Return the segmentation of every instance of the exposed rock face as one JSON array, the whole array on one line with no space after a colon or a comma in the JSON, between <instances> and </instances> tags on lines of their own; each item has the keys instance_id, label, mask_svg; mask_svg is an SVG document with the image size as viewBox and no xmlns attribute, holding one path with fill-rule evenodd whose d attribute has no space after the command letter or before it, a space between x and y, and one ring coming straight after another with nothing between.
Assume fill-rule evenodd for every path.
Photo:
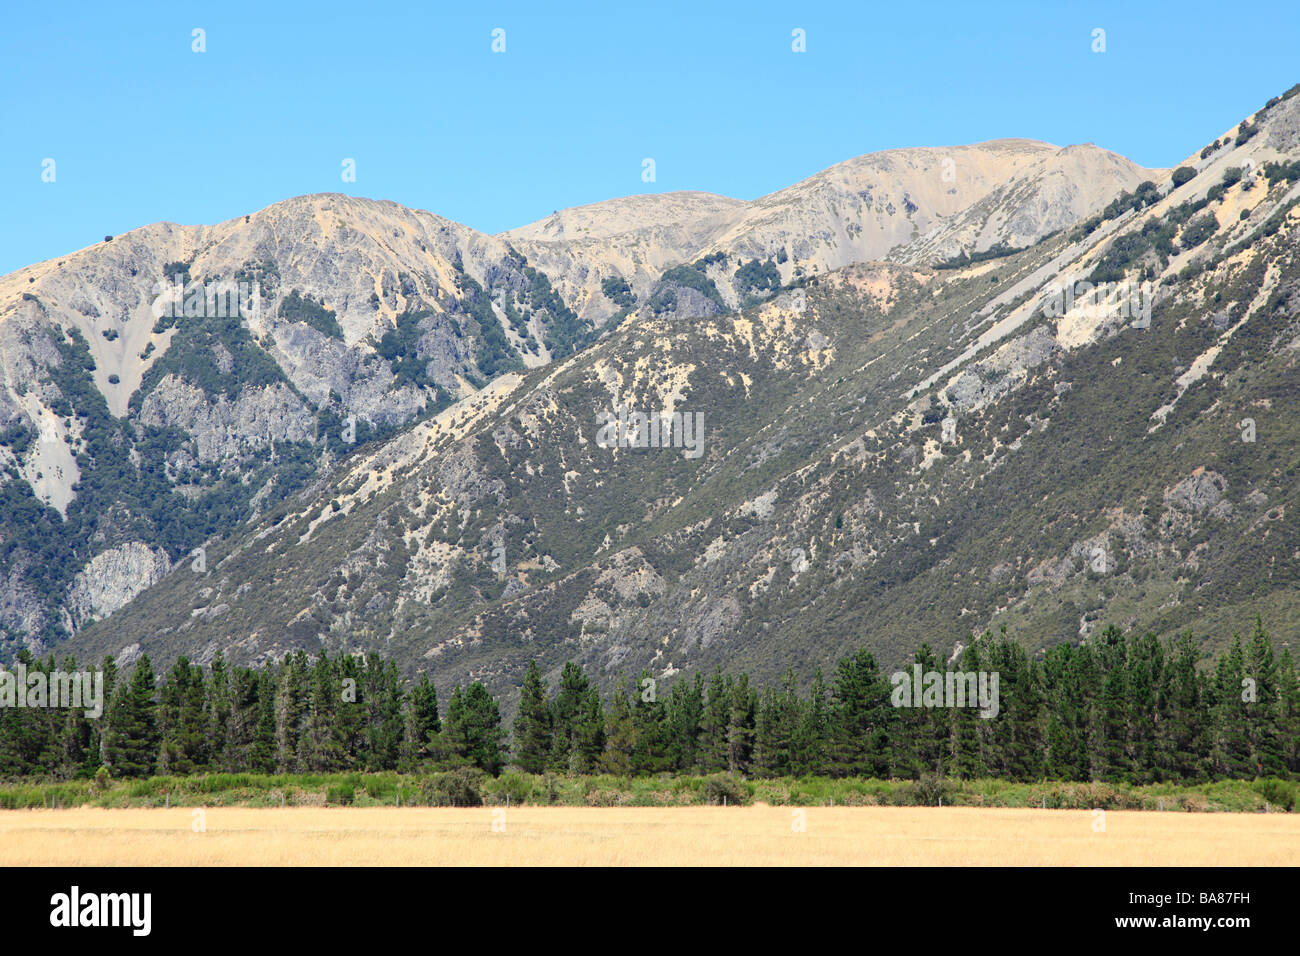
<instances>
[{"instance_id":1,"label":"exposed rock face","mask_svg":"<svg viewBox=\"0 0 1300 956\"><path fill-rule=\"evenodd\" d=\"M23 635L22 644L31 650L39 650L41 646L37 637L45 628L47 612L38 597L23 582L19 573L6 574L0 573L0 627L12 633Z\"/></svg>"},{"instance_id":2,"label":"exposed rock face","mask_svg":"<svg viewBox=\"0 0 1300 956\"><path fill-rule=\"evenodd\" d=\"M600 322L616 309L601 293L601 280L614 274L626 278L642 302L667 266L724 254L728 277L744 260L773 260L785 282L796 276L827 273L851 263L885 259L923 264L998 245L1023 246L1092 215L1118 192L1161 175L1090 144L1062 148L1033 140L1007 139L966 146L888 150L847 160L792 186L747 203L705 193L684 192L616 199L564 211L500 235L547 271L579 312ZM732 306L742 295L719 281L719 290Z\"/></svg>"},{"instance_id":3,"label":"exposed rock face","mask_svg":"<svg viewBox=\"0 0 1300 956\"><path fill-rule=\"evenodd\" d=\"M1052 170L1110 162L1093 148L1051 151L1015 143L993 150L944 187L942 153L862 161L798 187L799 236L783 235L782 279L862 243L919 260L843 266L737 313L727 270L770 252L758 239L782 234L778 200L738 204L706 197L643 198L557 214L516 243L579 310L596 301L616 264L639 299L615 331L538 373L507 373L433 417L366 447L299 495L281 500L211 547L209 578L171 573L109 619L78 632L69 648L93 658L137 642L151 654L262 661L292 651L382 649L409 672L428 671L441 690L479 679L510 700L530 658L552 679L567 660L579 660L607 689L645 669L658 677L743 667L765 682L794 667L802 677L865 645L885 666L902 665L923 641L941 648L1000 627L1034 649L1091 637L1113 623L1170 636L1189 630L1212 643L1259 606L1289 608L1300 573L1300 538L1286 510L1300 508L1300 491L1287 468L1294 436L1281 397L1295 390L1300 220L1289 182L1221 185L1226 169L1273 159L1271 129L1299 99L1262 120L1258 136L1189 158L1199 175L1180 186L1159 175L1155 202L1009 255L951 269L923 266L964 232L1013 244L1055 224L1073 185ZM1047 289L1090 274L1113 249L1172 231L1172 256L1151 249L1119 270L1158 289L1147 325L1042 308ZM688 460L675 447L607 448L594 441L597 413L617 407L704 413L704 455ZM692 318L645 308L644 295L663 284L691 290L724 311ZM869 181L863 169L885 168L910 179L905 190ZM1212 213L1210 237L1185 245L1187 224ZM698 263L671 282L645 262ZM328 349L339 338L298 332L303 349ZM819 218L838 195L843 236ZM725 250L713 229L747 223ZM918 235L903 242L889 230L911 217ZM983 201L987 235L963 212ZM307 395L309 358L293 387ZM857 201L838 191L857 176Z\"/></svg>"},{"instance_id":4,"label":"exposed rock face","mask_svg":"<svg viewBox=\"0 0 1300 956\"><path fill-rule=\"evenodd\" d=\"M1220 504L1227 489L1227 480L1216 472L1198 468L1193 474L1182 480L1165 492L1164 498L1166 506L1197 515L1210 511Z\"/></svg>"},{"instance_id":5,"label":"exposed rock face","mask_svg":"<svg viewBox=\"0 0 1300 956\"><path fill-rule=\"evenodd\" d=\"M426 407L426 396L416 387L400 384L386 363L377 360L365 347L347 345L303 323L280 323L274 329L274 356L296 388L315 406L329 405L332 395L339 396L341 406L372 425L399 425L416 417ZM430 361L444 371L430 378L454 394L459 388L455 376L456 372L472 366L472 354L468 346L450 327L428 344Z\"/></svg>"},{"instance_id":6,"label":"exposed rock face","mask_svg":"<svg viewBox=\"0 0 1300 956\"><path fill-rule=\"evenodd\" d=\"M125 605L138 594L161 579L169 571L170 563L165 552L136 541L102 552L94 557L76 577L68 595L67 608L75 630L107 617Z\"/></svg>"},{"instance_id":7,"label":"exposed rock face","mask_svg":"<svg viewBox=\"0 0 1300 956\"><path fill-rule=\"evenodd\" d=\"M266 448L276 442L300 442L308 440L313 434L315 419L308 408L284 385L261 388L244 388L233 402L223 394L214 402L200 389L169 375L144 401L140 417L143 423L161 428L177 427L189 434L195 443L200 461L209 462L235 457L251 449Z\"/></svg>"},{"instance_id":8,"label":"exposed rock face","mask_svg":"<svg viewBox=\"0 0 1300 956\"><path fill-rule=\"evenodd\" d=\"M201 633L195 656L230 647L252 661L315 642L393 642L470 671L474 652L511 633L558 657L573 640L603 668L645 663L647 641L665 656L720 655L743 640L763 641L749 607L818 581L824 566L880 584L925 562L899 549L941 533L920 490L972 460L996 469L1028 433L1019 419L978 447L982 419L1094 339L1068 342L1041 322L986 338L984 319L1025 299L1060 268L1082 268L1101 236L1064 247L1056 238L1025 254L997 291L980 271L929 269L956 253L1026 245L1100 210L1118 191L1159 175L1099 149L1005 140L962 148L898 150L856 158L752 203L696 193L633 197L567 211L494 238L421 211L339 195L301 196L215 226L154 225L0 279L0 479L44 506L0 516L1 639L50 648L70 632L150 645L162 632L121 622L150 598L196 582L161 572L201 543L241 542L223 574L165 610L174 647ZM696 488L670 468L646 486L634 480L643 449L593 449L595 413L624 400L637 409L704 413L703 457L672 456L717 478ZM233 314L194 313L165 281L175 275L203 283L246 282L258 292ZM816 470L850 446L854 488L824 531L831 495ZM1009 588L1046 553L998 556L997 587ZM59 574L35 581L32 562L47 552L60 556ZM933 389L923 409L892 405L900 391ZM1097 530L1078 528L1053 548L1058 556ZM307 551L319 563L300 579L289 572ZM45 550L31 536L48 527L59 547ZM956 422L957 438L939 439L944 421Z\"/></svg>"}]
</instances>

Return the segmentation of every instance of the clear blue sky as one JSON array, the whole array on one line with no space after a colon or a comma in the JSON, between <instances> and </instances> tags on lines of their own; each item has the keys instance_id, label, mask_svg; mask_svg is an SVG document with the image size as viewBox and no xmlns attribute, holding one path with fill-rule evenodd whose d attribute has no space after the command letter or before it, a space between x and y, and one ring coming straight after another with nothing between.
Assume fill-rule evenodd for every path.
<instances>
[{"instance_id":1,"label":"clear blue sky","mask_svg":"<svg viewBox=\"0 0 1300 956\"><path fill-rule=\"evenodd\" d=\"M1091 141L1152 167L1174 164L1300 79L1300 3L1086 3L799 2L569 4L348 1L173 3L6 4L0 24L0 274L156 220L211 224L301 193L340 191L422 207L491 233L524 224L560 208L644 191L705 190L748 199L776 190L845 158L880 149L1027 136L1063 145ZM341 182L342 159L356 159L356 183ZM1093 28L1106 30L1106 53L1091 52ZM790 50L794 28L806 30L807 53ZM656 160L657 182L640 180L644 157ZM492 29L506 30L506 53L492 53ZM190 50L195 27L206 30L206 53ZM55 183L40 181L45 158L55 159Z\"/></svg>"}]
</instances>

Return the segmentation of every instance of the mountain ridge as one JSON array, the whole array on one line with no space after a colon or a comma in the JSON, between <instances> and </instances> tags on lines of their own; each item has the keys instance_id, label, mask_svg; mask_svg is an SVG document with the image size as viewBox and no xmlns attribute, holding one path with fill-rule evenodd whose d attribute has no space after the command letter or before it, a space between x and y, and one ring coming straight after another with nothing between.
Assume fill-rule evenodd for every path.
<instances>
[{"instance_id":1,"label":"mountain ridge","mask_svg":"<svg viewBox=\"0 0 1300 956\"><path fill-rule=\"evenodd\" d=\"M1067 167L1139 188L1139 166L1107 170L1109 153L1084 146L1035 148L1017 169L938 224L884 250L893 262L856 261L828 268L852 242L800 257L777 224L722 229L710 253L698 247L653 276L609 267L626 249L580 263L576 250L599 240L558 243L483 236L410 213L417 235L392 237L429 259L430 270L411 279L410 298L470 330L487 319L482 293L511 342L544 338L562 307L593 337L561 356L544 350L486 377L462 356L441 370L446 399L374 446L339 446L293 487L266 497L237 523L200 538L210 559L199 573L173 547L162 575L152 558L143 588L78 589L78 608L101 608L66 646L78 653L228 655L255 661L299 647L390 649L408 670L431 670L443 686L469 674L511 687L525 654L537 654L549 668L576 653L607 681L620 669L649 665L666 675L723 661L757 663L756 674L831 658L852 635L826 605L838 587L852 606L881 615L935 591L935 567L918 542L957 534L901 503L953 467L937 428L945 414L986 424L1041 387L1042 374L1109 349L1115 326L1071 314L1044 325L1037 297L1051 277L1101 261L1135 226L1205 197L1231 159L1258 155L1295 113L1290 102L1248 143L1210 153L1192 180L1176 185L1160 171L1157 203L1106 218L1104 211L1133 192L1118 187L1101 198L1076 189L1077 208L1055 202ZM354 348L381 326L356 305L366 287L356 276L382 238L361 213L331 220L348 201L319 195L292 199L313 210L297 254L285 256L281 285L311 297L333 281L344 297L322 301ZM674 469L670 457L596 447L595 414L618 406L649 411L705 409L707 438L696 478ZM967 607L924 613L877 645L884 657L924 628L946 633L970 613L972 630L1025 616L1037 628L1050 600L1032 583L1024 599L994 601L976 587ZM315 351L329 335L273 316L250 331L274 338L282 395L312 395ZM1246 239L1289 202L1271 186L1243 201L1237 183L1214 200L1214 209L1266 208L1234 223L1216 221L1211 244ZM1289 283L1289 264L1268 253L1268 294L1240 319L1249 325ZM1167 482L1174 503L1214 495L1189 469ZM405 286L388 290L371 274L383 319L404 315ZM1071 580L1079 571L1061 572L1059 554L1050 566L1012 567L1011 579ZM957 459L978 471L958 481L953 500L968 502L986 478L968 448ZM920 151L936 190L963 188L944 180L944 150ZM276 238L244 236L225 260L252 260ZM1010 474L1002 449L1018 443L983 432L989 463ZM943 270L952 251L1008 253ZM1191 266L1206 246L1193 243L1173 256L1179 269ZM180 376L166 407L198 393ZM202 429L188 431L196 448L224 446ZM509 310L527 299L533 313L516 329ZM250 484L278 482L240 459ZM338 265L314 268L340 248L354 259ZM887 204L875 193L858 211L881 212ZM895 569L873 584L863 578L882 563ZM964 521L960 534L974 540L990 532ZM1042 631L1061 640L1061 611ZM1171 412L1176 423L1191 403L1182 395ZM977 167L953 161L958 182ZM1170 275L1148 252L1143 268ZM381 386L374 394L381 408L394 392ZM208 472L236 459L207 457ZM140 540L120 534L122 556ZM1029 247L998 250L1020 235ZM1053 395L1059 407L1083 389ZM668 228L675 212L644 228ZM1158 310L1181 307L1166 295Z\"/></svg>"}]
</instances>

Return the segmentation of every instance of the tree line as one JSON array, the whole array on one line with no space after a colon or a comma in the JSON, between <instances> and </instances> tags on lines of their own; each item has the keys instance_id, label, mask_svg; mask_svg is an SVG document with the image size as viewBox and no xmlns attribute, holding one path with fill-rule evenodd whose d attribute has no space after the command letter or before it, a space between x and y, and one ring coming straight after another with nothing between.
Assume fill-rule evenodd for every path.
<instances>
[{"instance_id":1,"label":"tree line","mask_svg":"<svg viewBox=\"0 0 1300 956\"><path fill-rule=\"evenodd\" d=\"M578 663L565 663L551 689L534 661L523 676L516 718L507 734L498 702L481 682L454 688L444 711L428 675L405 683L393 663L372 655L309 656L301 650L261 669L230 665L219 653L207 668L180 657L159 682L147 655L126 672L105 660L105 713L91 720L82 710L0 707L0 776L117 777L218 772L427 771L474 765L494 775L511 765L528 772L644 774L728 772L758 777L817 775L917 779L923 775L1032 781L1184 782L1300 776L1300 678L1289 650L1276 657L1269 635L1258 621L1248 642L1236 637L1212 667L1197 668L1201 653L1188 634L1166 643L1152 636L1127 637L1114 628L1082 645L1061 644L1033 658L1004 634L982 636L945 663L925 644L913 656L924 672L997 672L999 700L996 716L986 720L975 707L896 707L895 684L866 649L840 660L829 682L819 670L804 690L792 672L776 685L759 689L743 671L665 681L644 672L635 682L624 681L607 700ZM54 657L41 661L20 653L27 670L55 670Z\"/></svg>"}]
</instances>

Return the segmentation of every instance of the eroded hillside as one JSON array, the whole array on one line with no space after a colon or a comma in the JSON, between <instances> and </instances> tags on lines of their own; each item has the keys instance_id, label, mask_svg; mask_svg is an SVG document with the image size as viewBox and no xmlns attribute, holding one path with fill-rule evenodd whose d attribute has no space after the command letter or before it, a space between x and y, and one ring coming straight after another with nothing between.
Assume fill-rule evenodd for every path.
<instances>
[{"instance_id":1,"label":"eroded hillside","mask_svg":"<svg viewBox=\"0 0 1300 956\"><path fill-rule=\"evenodd\" d=\"M663 676L724 663L769 678L792 666L805 675L864 643L892 664L926 640L943 649L1000 626L1032 648L1083 638L1105 623L1168 634L1190 628L1209 650L1259 614L1286 643L1300 623L1296 397L1299 344L1300 96L1276 101L1183 166L1119 195L1086 221L1019 252L941 268L906 262L853 264L783 284L771 299L741 310L695 317L641 309L583 352L548 366L510 375L376 448L355 452L309 491L270 508L250 529L212 544L203 572L178 566L121 612L74 640L78 653L210 657L220 648L245 661L279 656L291 648L380 649L445 686L472 676L507 694L533 657L550 670L575 657L606 681L647 668Z\"/></svg>"}]
</instances>

